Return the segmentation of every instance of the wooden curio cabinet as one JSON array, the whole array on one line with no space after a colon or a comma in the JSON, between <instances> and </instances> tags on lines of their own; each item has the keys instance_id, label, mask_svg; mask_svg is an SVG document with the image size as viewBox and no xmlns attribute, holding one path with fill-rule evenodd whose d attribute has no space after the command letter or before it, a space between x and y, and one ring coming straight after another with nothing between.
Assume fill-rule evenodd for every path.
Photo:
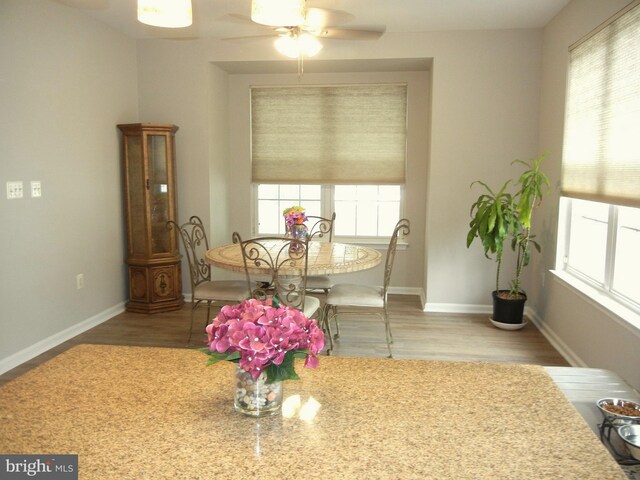
<instances>
[{"instance_id":1,"label":"wooden curio cabinet","mask_svg":"<svg viewBox=\"0 0 640 480\"><path fill-rule=\"evenodd\" d=\"M123 148L124 198L127 232L127 256L129 292L129 300L126 307L129 312L154 313L179 309L183 304L179 247L176 229L167 230L166 223L170 220L176 220L175 134L178 126L161 124L122 124L117 126L122 133Z\"/></svg>"}]
</instances>

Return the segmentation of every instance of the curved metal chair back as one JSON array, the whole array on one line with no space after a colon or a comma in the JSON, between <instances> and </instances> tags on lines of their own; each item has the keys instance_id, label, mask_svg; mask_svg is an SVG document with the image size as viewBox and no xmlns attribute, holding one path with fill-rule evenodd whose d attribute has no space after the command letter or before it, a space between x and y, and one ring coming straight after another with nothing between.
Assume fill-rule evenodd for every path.
<instances>
[{"instance_id":1,"label":"curved metal chair back","mask_svg":"<svg viewBox=\"0 0 640 480\"><path fill-rule=\"evenodd\" d=\"M203 301L207 306L205 326L209 322L212 305L236 303L249 297L249 293L243 281L227 280L212 280L212 267L206 260L205 254L209 247L206 232L201 219L196 216L192 216L187 223L180 225L172 221L167 222L167 228L174 228L179 231L182 242L189 266L191 289L191 320L187 344L190 344L192 336L195 310Z\"/></svg>"},{"instance_id":2,"label":"curved metal chair back","mask_svg":"<svg viewBox=\"0 0 640 480\"><path fill-rule=\"evenodd\" d=\"M410 221L407 219L400 219L397 223L392 234L389 244L386 258L384 275L383 294L386 297L387 292L391 277L397 247L398 237L401 235L405 236L410 234Z\"/></svg>"},{"instance_id":3,"label":"curved metal chair back","mask_svg":"<svg viewBox=\"0 0 640 480\"><path fill-rule=\"evenodd\" d=\"M209 247L207 236L201 219L197 216L192 216L187 223L180 225L173 221L167 222L168 228L176 228L180 234L189 266L191 289L191 293L195 292L197 286L202 283L207 281L211 281L211 267L205 260L205 254Z\"/></svg>"},{"instance_id":4,"label":"curved metal chair back","mask_svg":"<svg viewBox=\"0 0 640 480\"><path fill-rule=\"evenodd\" d=\"M307 216L308 221L310 221L309 236L310 239L313 239L314 237L321 238L328 236L328 241L331 242L332 240L333 228L336 216L335 211L330 218L326 218L318 216Z\"/></svg>"},{"instance_id":5,"label":"curved metal chair back","mask_svg":"<svg viewBox=\"0 0 640 480\"><path fill-rule=\"evenodd\" d=\"M308 261L308 237L301 239L291 239L274 236L270 237L258 237L243 241L238 233L233 232L233 243L239 244L243 259L248 287L252 297L261 300L266 300L271 292L281 303L304 311ZM270 276L271 282L252 282L251 277L254 269L260 269L261 274L255 273L257 277L262 277L266 274Z\"/></svg>"}]
</instances>

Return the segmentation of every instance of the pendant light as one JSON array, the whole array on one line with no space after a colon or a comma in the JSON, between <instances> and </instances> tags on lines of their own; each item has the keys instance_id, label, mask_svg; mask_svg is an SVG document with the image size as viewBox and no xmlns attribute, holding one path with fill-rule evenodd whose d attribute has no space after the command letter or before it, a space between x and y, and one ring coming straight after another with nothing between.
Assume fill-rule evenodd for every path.
<instances>
[{"instance_id":1,"label":"pendant light","mask_svg":"<svg viewBox=\"0 0 640 480\"><path fill-rule=\"evenodd\" d=\"M192 9L191 0L138 0L138 7L137 14L139 22L152 26L170 28L178 28L187 27L192 24Z\"/></svg>"}]
</instances>

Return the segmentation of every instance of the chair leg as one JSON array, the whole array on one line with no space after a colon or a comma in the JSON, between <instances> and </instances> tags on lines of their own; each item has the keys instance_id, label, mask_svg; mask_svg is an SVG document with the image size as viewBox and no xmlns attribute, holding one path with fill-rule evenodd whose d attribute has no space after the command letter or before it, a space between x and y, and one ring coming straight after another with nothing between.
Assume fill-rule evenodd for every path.
<instances>
[{"instance_id":1,"label":"chair leg","mask_svg":"<svg viewBox=\"0 0 640 480\"><path fill-rule=\"evenodd\" d=\"M190 346L191 344L192 333L193 329L194 317L195 310L199 302L194 303L192 302L191 312L190 325L188 338L187 342L187 346Z\"/></svg>"},{"instance_id":2,"label":"chair leg","mask_svg":"<svg viewBox=\"0 0 640 480\"><path fill-rule=\"evenodd\" d=\"M390 343L393 344L394 342L390 323L386 304L385 303L384 310L385 322L386 328L388 332L388 335Z\"/></svg>"},{"instance_id":3,"label":"chair leg","mask_svg":"<svg viewBox=\"0 0 640 480\"><path fill-rule=\"evenodd\" d=\"M336 305L331 307L333 313L332 317L334 320L336 327L336 334L334 335L334 339L338 339L340 336L340 329L338 319L338 313Z\"/></svg>"},{"instance_id":4,"label":"chair leg","mask_svg":"<svg viewBox=\"0 0 640 480\"><path fill-rule=\"evenodd\" d=\"M203 330L206 329L206 328L211 320L210 314L211 310L211 301L208 301L207 304L207 314L204 325Z\"/></svg>"},{"instance_id":5,"label":"chair leg","mask_svg":"<svg viewBox=\"0 0 640 480\"><path fill-rule=\"evenodd\" d=\"M187 346L191 346L191 341L193 332L193 328L194 320L195 310L202 300L198 300L192 303L190 325L189 334L187 344ZM204 326L206 328L209 322L210 313L211 305L211 301L207 301L207 313L206 322Z\"/></svg>"},{"instance_id":6,"label":"chair leg","mask_svg":"<svg viewBox=\"0 0 640 480\"><path fill-rule=\"evenodd\" d=\"M328 336L329 340L329 347L327 350L327 355L330 355L334 347L333 342L333 337L331 331L329 320L329 315L330 305L325 304L322 310L321 316L321 327L326 334L325 337Z\"/></svg>"},{"instance_id":7,"label":"chair leg","mask_svg":"<svg viewBox=\"0 0 640 480\"><path fill-rule=\"evenodd\" d=\"M388 314L387 310L385 305L383 316L383 320L385 324L385 329L386 341L389 353L388 359L389 358L393 358L393 356L391 348L391 343L393 343L389 321Z\"/></svg>"}]
</instances>

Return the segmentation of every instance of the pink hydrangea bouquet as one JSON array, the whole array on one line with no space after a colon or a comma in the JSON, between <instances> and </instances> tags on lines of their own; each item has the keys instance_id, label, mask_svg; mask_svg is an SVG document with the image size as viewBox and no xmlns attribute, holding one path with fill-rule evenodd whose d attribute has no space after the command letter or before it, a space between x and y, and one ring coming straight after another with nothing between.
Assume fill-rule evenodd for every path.
<instances>
[{"instance_id":1,"label":"pink hydrangea bouquet","mask_svg":"<svg viewBox=\"0 0 640 480\"><path fill-rule=\"evenodd\" d=\"M324 334L317 324L317 320L308 318L300 311L292 307L282 305L274 307L270 299L263 301L249 298L236 305L224 306L211 324L206 327L208 347L199 349L209 355L209 365L224 360L236 362L256 380L265 370L268 383L299 378L294 369L294 358L305 358L305 367L315 368L319 362L317 356L324 346Z\"/></svg>"},{"instance_id":2,"label":"pink hydrangea bouquet","mask_svg":"<svg viewBox=\"0 0 640 480\"><path fill-rule=\"evenodd\" d=\"M283 211L283 215L285 218L286 225L289 227L293 225L299 225L304 223L308 219L305 213L305 208L298 206L294 206L288 208Z\"/></svg>"}]
</instances>

